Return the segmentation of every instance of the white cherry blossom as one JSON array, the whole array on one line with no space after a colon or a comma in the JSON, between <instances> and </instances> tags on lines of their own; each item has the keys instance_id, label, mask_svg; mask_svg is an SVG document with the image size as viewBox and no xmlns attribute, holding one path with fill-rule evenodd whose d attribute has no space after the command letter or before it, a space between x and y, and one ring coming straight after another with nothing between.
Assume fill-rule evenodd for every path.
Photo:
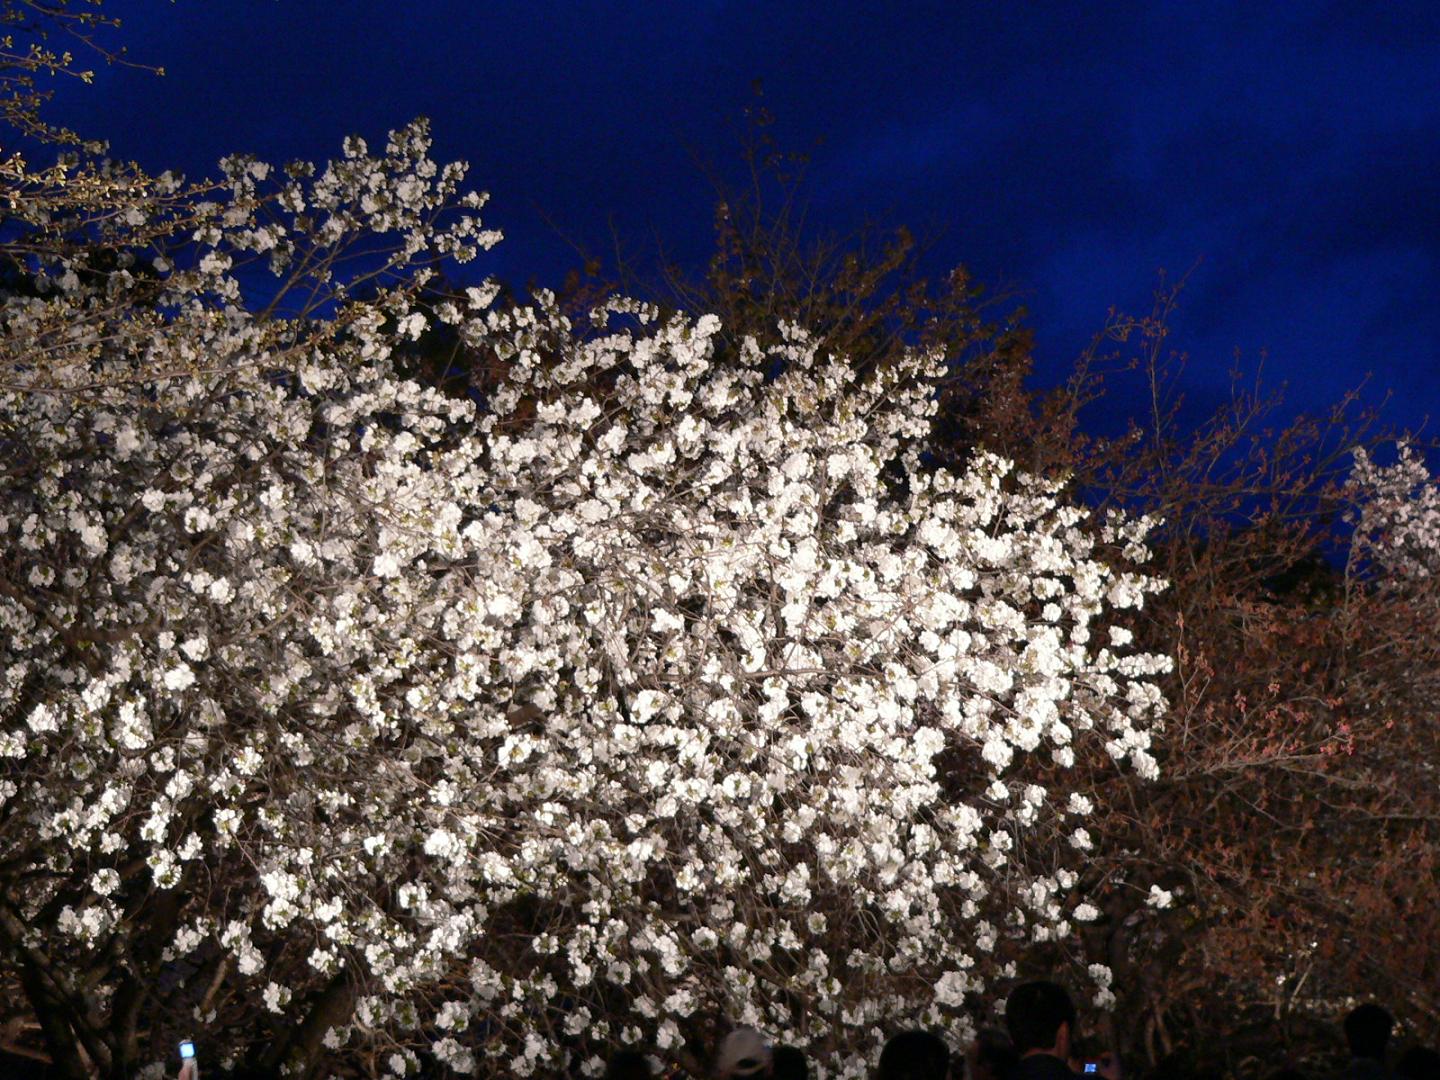
<instances>
[{"instance_id":1,"label":"white cherry blossom","mask_svg":"<svg viewBox=\"0 0 1440 1080\"><path fill-rule=\"evenodd\" d=\"M291 1054L368 1050L402 1074L421 1059L523 1075L596 1064L617 1044L688 1054L722 1017L806 1046L830 1075L863 1076L878 1027L919 1017L964 1037L971 1002L1028 942L1062 938L1096 911L1072 886L1091 839L1069 820L1093 808L1062 776L1079 756L1154 775L1149 733L1165 706L1153 679L1169 661L1137 652L1112 618L1160 585L1102 550L1122 543L1141 559L1146 521L1091 522L1057 484L980 451L956 474L921 461L945 357L918 353L863 378L793 324L735 342L714 316L686 317L617 298L579 335L548 293L504 310L487 284L444 310L466 348L507 365L506 381L479 406L403 376L399 353L428 323L413 301L433 253L465 259L498 239L469 213L484 200L458 191L463 169L429 162L424 125L411 125L374 158L360 139L323 169L227 159L223 195L185 218L186 237L144 280L92 275L0 305L10 379L0 393L11 465L0 524L9 551L0 601L0 747L7 902L54 969L78 970L143 940L166 967L154 1030L190 1023L210 1039L257 1040L274 1014L326 1018L313 1045L283 1044ZM236 269L255 259L298 287L324 287L329 306L251 310ZM326 254L373 233L400 236L371 293L337 278ZM85 268L60 255L42 269L58 282ZM128 976L102 964L109 996ZM152 198L143 220L175 212ZM225 1006L191 1020L202 998Z\"/></svg>"}]
</instances>

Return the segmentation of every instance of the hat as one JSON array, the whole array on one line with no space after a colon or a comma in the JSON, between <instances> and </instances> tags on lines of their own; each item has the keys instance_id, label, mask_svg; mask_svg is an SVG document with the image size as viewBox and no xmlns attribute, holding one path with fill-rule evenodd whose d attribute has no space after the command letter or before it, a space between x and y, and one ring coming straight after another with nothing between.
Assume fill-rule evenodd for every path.
<instances>
[{"instance_id":1,"label":"hat","mask_svg":"<svg viewBox=\"0 0 1440 1080\"><path fill-rule=\"evenodd\" d=\"M760 1032L752 1027L740 1027L728 1034L721 1042L717 1053L716 1070L721 1077L732 1078L759 1076L770 1067L772 1059L771 1047Z\"/></svg>"}]
</instances>

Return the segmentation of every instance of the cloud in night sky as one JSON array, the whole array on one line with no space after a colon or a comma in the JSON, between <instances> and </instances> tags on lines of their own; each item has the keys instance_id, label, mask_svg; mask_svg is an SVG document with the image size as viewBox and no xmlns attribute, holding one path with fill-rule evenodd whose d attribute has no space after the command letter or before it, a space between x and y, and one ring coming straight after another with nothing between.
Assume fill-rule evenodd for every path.
<instances>
[{"instance_id":1,"label":"cloud in night sky","mask_svg":"<svg viewBox=\"0 0 1440 1080\"><path fill-rule=\"evenodd\" d=\"M1107 307L1146 311L1159 266L1175 278L1196 263L1171 340L1191 354L1187 391L1202 403L1222 396L1233 354L1267 352L1267 377L1288 380L1295 405L1321 408L1373 371L1375 388L1398 391L1388 418L1415 428L1440 402L1440 4L1254 4L743 3L547 5L294 0L216 5L108 0L135 58L167 66L165 79L111 67L91 89L65 89L56 116L152 167L207 173L221 154L242 150L273 159L329 156L349 131L374 137L418 114L433 118L437 156L470 159L475 183L493 193L487 220L508 233L489 266L512 277L556 281L575 257L541 215L598 251L607 248L611 224L641 245L658 235L681 260L702 260L709 240L711 193L690 152L737 172L736 120L759 79L783 142L811 152L810 221L843 232L870 218L939 234L927 270L965 262L982 282L1018 284L1035 326L1042 378L1056 378L1103 324Z\"/></svg>"}]
</instances>

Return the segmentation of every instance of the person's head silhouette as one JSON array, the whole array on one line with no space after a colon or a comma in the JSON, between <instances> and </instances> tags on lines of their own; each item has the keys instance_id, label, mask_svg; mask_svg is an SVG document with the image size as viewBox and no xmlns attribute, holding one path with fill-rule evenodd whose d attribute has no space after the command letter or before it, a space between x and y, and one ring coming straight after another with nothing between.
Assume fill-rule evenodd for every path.
<instances>
[{"instance_id":1,"label":"person's head silhouette","mask_svg":"<svg viewBox=\"0 0 1440 1080\"><path fill-rule=\"evenodd\" d=\"M876 1080L945 1080L949 1070L949 1048L939 1036L925 1030L908 1030L895 1035L885 1045L881 1052Z\"/></svg>"},{"instance_id":2,"label":"person's head silhouette","mask_svg":"<svg viewBox=\"0 0 1440 1080\"><path fill-rule=\"evenodd\" d=\"M797 1047L786 1045L773 1046L772 1059L773 1077L777 1080L808 1080L809 1068L807 1059L803 1051Z\"/></svg>"},{"instance_id":3,"label":"person's head silhouette","mask_svg":"<svg viewBox=\"0 0 1440 1080\"><path fill-rule=\"evenodd\" d=\"M1022 984L1011 991L1006 1003L1005 1022L1017 1053L1022 1057L1035 1053L1047 1053L1065 1059L1069 1058L1076 1022L1076 1009L1068 993L1056 983L1041 980Z\"/></svg>"},{"instance_id":4,"label":"person's head silhouette","mask_svg":"<svg viewBox=\"0 0 1440 1080\"><path fill-rule=\"evenodd\" d=\"M1018 1060L1018 1054L1011 1039L1006 1033L995 1028L984 1028L979 1031L966 1057L965 1067L967 1076L972 1080L1004 1080Z\"/></svg>"},{"instance_id":5,"label":"person's head silhouette","mask_svg":"<svg viewBox=\"0 0 1440 1080\"><path fill-rule=\"evenodd\" d=\"M603 1080L649 1080L654 1074L646 1055L642 1052L634 1050L621 1050L612 1055L606 1067Z\"/></svg>"},{"instance_id":6,"label":"person's head silhouette","mask_svg":"<svg viewBox=\"0 0 1440 1080\"><path fill-rule=\"evenodd\" d=\"M1388 1011L1376 1004L1367 1003L1356 1007L1344 1019L1344 1029L1346 1038L1352 1057L1384 1061L1387 1046L1395 1021Z\"/></svg>"}]
</instances>

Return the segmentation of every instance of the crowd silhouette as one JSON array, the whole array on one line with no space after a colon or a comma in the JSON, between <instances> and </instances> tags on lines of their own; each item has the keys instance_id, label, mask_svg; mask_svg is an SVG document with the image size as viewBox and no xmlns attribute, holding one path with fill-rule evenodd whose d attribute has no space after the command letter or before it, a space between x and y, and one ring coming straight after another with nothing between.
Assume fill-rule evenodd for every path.
<instances>
[{"instance_id":1,"label":"crowd silhouette","mask_svg":"<svg viewBox=\"0 0 1440 1080\"><path fill-rule=\"evenodd\" d=\"M1076 1006L1067 991L1054 981L1036 980L1014 987L1005 1002L1004 1028L982 1028L962 1056L954 1054L940 1033L917 1028L897 1032L884 1044L873 1074L875 1080L1126 1080L1119 1055L1110 1050L1096 1050L1080 1036ZM1349 1056L1340 1074L1309 1073L1290 1067L1271 1074L1268 1080L1440 1080L1440 1052L1424 1046L1410 1045L1391 1062L1395 1018L1384 1007L1369 1002L1352 1009L1344 1018L1343 1028ZM807 1058L799 1047L774 1044L755 1027L740 1026L721 1038L710 1064L710 1075L719 1080L804 1080L812 1074ZM675 1069L661 1073L652 1066L652 1058L637 1050L619 1052L608 1062L606 1080L651 1080L687 1075Z\"/></svg>"},{"instance_id":2,"label":"crowd silhouette","mask_svg":"<svg viewBox=\"0 0 1440 1080\"><path fill-rule=\"evenodd\" d=\"M956 1056L940 1033L917 1028L897 1032L884 1044L872 1075L875 1080L1128 1080L1118 1055L1081 1038L1075 1004L1066 990L1056 983L1042 980L1023 983L1012 990L1005 1002L1004 1028L983 1027L962 1054ZM1395 1020L1389 1010L1368 1002L1351 1010L1342 1020L1348 1059L1340 1070L1307 1072L1291 1066L1271 1073L1266 1080L1440 1080L1440 1052L1427 1046L1409 1045L1400 1050L1394 1044ZM814 1074L801 1048L774 1043L755 1027L739 1026L728 1032L719 1042L704 1074L719 1080L805 1080ZM617 1051L606 1064L604 1080L669 1080L692 1075L675 1066L662 1070L655 1056L637 1048ZM48 1072L39 1062L0 1059L0 1077L42 1077ZM178 1080L199 1080L199 1069L188 1061ZM1157 1077L1169 1075L1162 1070L1148 1074Z\"/></svg>"}]
</instances>

